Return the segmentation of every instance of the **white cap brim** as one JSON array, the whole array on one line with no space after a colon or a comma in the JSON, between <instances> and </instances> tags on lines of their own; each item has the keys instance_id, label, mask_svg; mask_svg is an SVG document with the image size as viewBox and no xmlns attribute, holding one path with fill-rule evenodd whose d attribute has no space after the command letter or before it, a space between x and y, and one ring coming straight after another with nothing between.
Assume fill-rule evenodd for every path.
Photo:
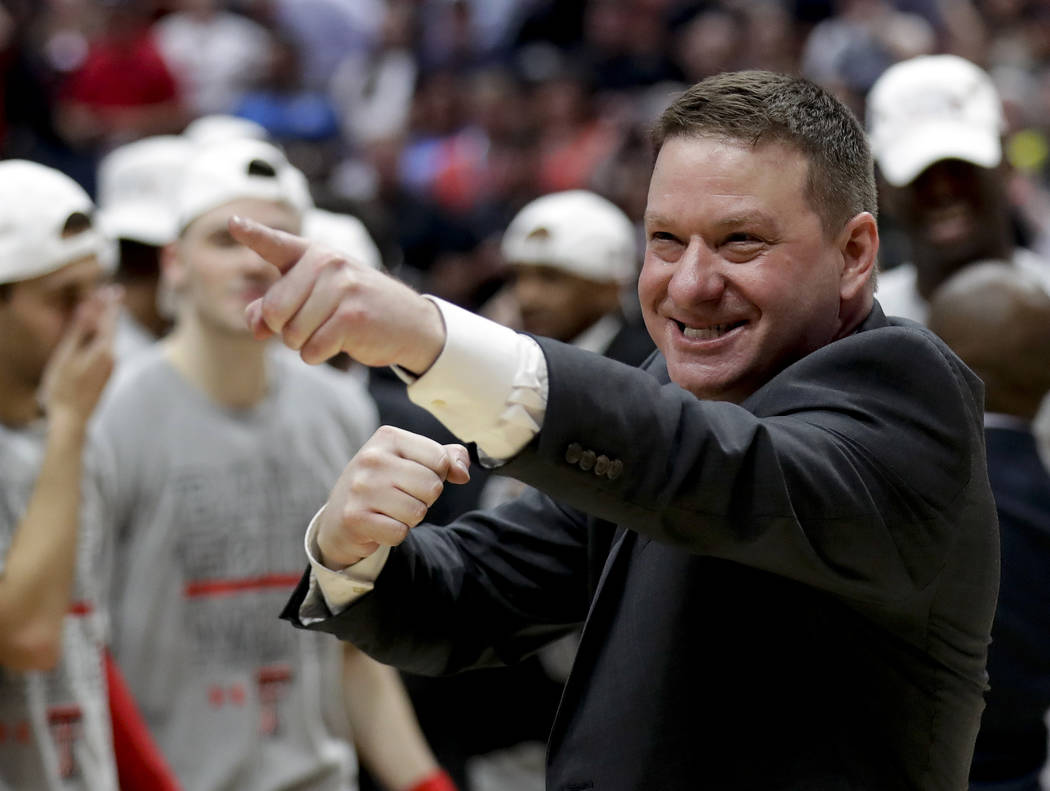
<instances>
[{"instance_id":1,"label":"white cap brim","mask_svg":"<svg viewBox=\"0 0 1050 791\"><path fill-rule=\"evenodd\" d=\"M112 239L128 239L150 245L161 246L173 241L176 235L176 222L171 213L145 205L124 205L97 211L96 216L101 231Z\"/></svg>"},{"instance_id":2,"label":"white cap brim","mask_svg":"<svg viewBox=\"0 0 1050 791\"><path fill-rule=\"evenodd\" d=\"M958 159L986 168L994 168L1000 164L1002 157L1002 146L997 132L991 129L950 121L923 124L909 133L899 135L875 155L883 176L889 184L899 187L910 183L927 168L938 161L953 159Z\"/></svg>"}]
</instances>

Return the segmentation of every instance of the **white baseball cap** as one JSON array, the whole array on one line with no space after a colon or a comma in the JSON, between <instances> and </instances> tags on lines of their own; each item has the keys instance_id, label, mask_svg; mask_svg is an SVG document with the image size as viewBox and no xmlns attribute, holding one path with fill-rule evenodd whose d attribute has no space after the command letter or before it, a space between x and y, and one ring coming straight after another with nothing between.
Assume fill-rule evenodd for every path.
<instances>
[{"instance_id":1,"label":"white baseball cap","mask_svg":"<svg viewBox=\"0 0 1050 791\"><path fill-rule=\"evenodd\" d=\"M185 168L176 203L177 228L180 232L195 219L216 208L232 201L250 198L288 204L301 215L313 205L306 179L302 172L290 164L280 149L264 141L244 138L219 141L198 147Z\"/></svg>"},{"instance_id":2,"label":"white baseball cap","mask_svg":"<svg viewBox=\"0 0 1050 791\"><path fill-rule=\"evenodd\" d=\"M586 190L572 190L543 196L527 204L513 219L503 235L501 247L503 256L508 263L550 266L593 281L629 283L637 276L638 252L634 225L621 210L605 198Z\"/></svg>"},{"instance_id":3,"label":"white baseball cap","mask_svg":"<svg viewBox=\"0 0 1050 791\"><path fill-rule=\"evenodd\" d=\"M317 208L311 208L304 214L302 235L309 240L319 242L363 264L375 269L382 269L382 259L379 249L364 225L358 218L348 214L331 212Z\"/></svg>"},{"instance_id":4,"label":"white baseball cap","mask_svg":"<svg viewBox=\"0 0 1050 791\"><path fill-rule=\"evenodd\" d=\"M182 135L193 142L201 144L208 144L225 140L246 138L261 140L269 140L269 135L265 127L250 119L224 114L214 114L199 117L190 122L183 131Z\"/></svg>"},{"instance_id":5,"label":"white baseball cap","mask_svg":"<svg viewBox=\"0 0 1050 791\"><path fill-rule=\"evenodd\" d=\"M172 241L177 234L175 199L185 168L195 149L194 144L185 138L173 135L159 135L138 140L116 148L101 161L98 171L98 219L101 230L114 239L129 239L151 245L160 246Z\"/></svg>"},{"instance_id":6,"label":"white baseball cap","mask_svg":"<svg viewBox=\"0 0 1050 791\"><path fill-rule=\"evenodd\" d=\"M998 167L1002 157L1001 137L1005 124L1001 100L989 75L969 61L954 55L919 56L893 65L882 74L869 91L867 99L867 122L872 153L888 183L895 186L908 184L933 163L947 159L960 159L985 168Z\"/></svg>"},{"instance_id":7,"label":"white baseball cap","mask_svg":"<svg viewBox=\"0 0 1050 791\"><path fill-rule=\"evenodd\" d=\"M57 170L26 160L13 159L0 162L0 283L12 283L46 275L89 255L96 255L105 269L111 270L116 261L104 236L93 226L63 239L63 230L72 215L81 214L91 219L95 208L88 195L76 182Z\"/></svg>"}]
</instances>

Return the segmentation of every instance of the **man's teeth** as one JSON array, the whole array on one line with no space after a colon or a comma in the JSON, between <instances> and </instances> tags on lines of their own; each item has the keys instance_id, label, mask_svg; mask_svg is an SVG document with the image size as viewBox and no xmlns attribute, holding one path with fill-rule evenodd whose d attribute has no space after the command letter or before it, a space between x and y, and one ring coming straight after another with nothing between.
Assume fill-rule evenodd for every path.
<instances>
[{"instance_id":1,"label":"man's teeth","mask_svg":"<svg viewBox=\"0 0 1050 791\"><path fill-rule=\"evenodd\" d=\"M685 337L693 339L708 340L715 339L720 337L735 327L737 324L720 324L702 328L683 327L683 333Z\"/></svg>"}]
</instances>

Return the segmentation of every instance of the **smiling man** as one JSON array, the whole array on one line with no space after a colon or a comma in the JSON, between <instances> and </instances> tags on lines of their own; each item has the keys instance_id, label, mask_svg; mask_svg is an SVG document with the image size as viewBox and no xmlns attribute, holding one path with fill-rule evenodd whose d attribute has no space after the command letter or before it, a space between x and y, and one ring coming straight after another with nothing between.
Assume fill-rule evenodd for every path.
<instances>
[{"instance_id":1,"label":"smiling man","mask_svg":"<svg viewBox=\"0 0 1050 791\"><path fill-rule=\"evenodd\" d=\"M348 465L306 535L311 567L284 614L296 624L335 633L387 662L427 674L516 660L582 623L582 639L549 742L547 782L550 789L964 789L985 687L985 660L998 576L996 521L983 458L980 382L927 330L887 319L872 296L877 238L873 168L863 131L844 105L810 82L759 71L711 77L688 90L660 117L646 222L647 248L639 290L645 321L661 353L640 371L549 340L521 336L431 299L292 236L235 219L231 231L287 273L247 313L258 336L276 333L311 362L343 349L366 363L399 365L412 397L481 449L483 460L541 490L489 512L474 512L443 529L418 526L443 483L467 477L465 449L381 429Z\"/></svg>"}]
</instances>

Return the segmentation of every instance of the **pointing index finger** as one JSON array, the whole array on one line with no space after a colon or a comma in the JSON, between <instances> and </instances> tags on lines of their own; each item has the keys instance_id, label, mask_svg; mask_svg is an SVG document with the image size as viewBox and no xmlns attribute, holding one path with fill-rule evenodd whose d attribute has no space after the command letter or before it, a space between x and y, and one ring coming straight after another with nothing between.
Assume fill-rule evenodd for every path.
<instances>
[{"instance_id":1,"label":"pointing index finger","mask_svg":"<svg viewBox=\"0 0 1050 791\"><path fill-rule=\"evenodd\" d=\"M307 252L308 243L305 239L286 232L274 229L250 219L234 215L228 222L228 229L235 239L253 250L264 259L275 266L284 274Z\"/></svg>"}]
</instances>

